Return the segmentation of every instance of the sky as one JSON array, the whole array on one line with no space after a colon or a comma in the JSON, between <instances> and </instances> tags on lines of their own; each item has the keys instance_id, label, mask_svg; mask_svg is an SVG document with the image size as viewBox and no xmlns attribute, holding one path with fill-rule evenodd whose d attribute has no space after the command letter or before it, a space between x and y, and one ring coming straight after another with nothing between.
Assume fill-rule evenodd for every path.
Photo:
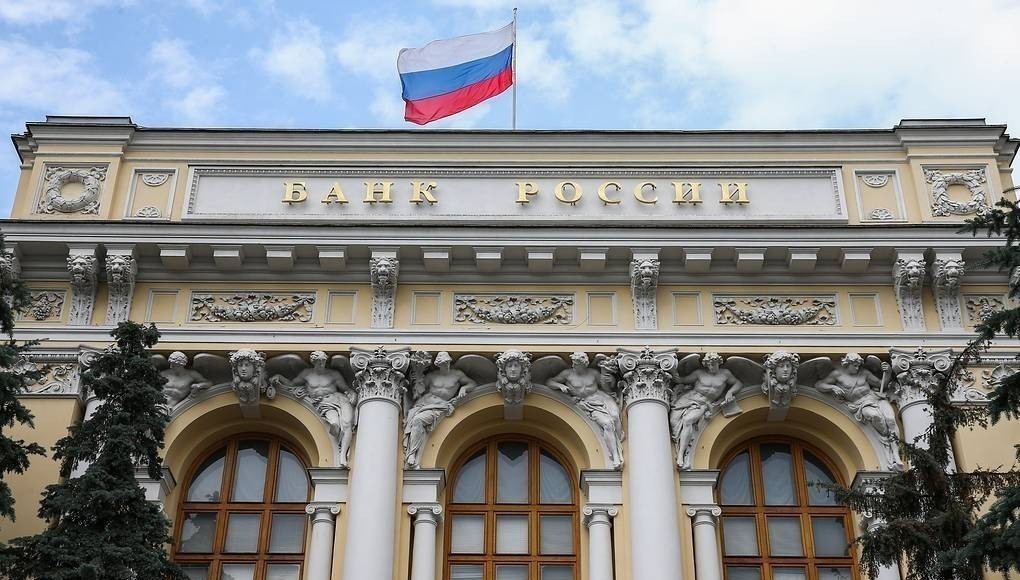
<instances>
[{"instance_id":1,"label":"sky","mask_svg":"<svg viewBox=\"0 0 1020 580\"><path fill-rule=\"evenodd\" d=\"M6 134L23 132L27 121L42 121L46 115L126 115L142 126L298 127L307 128L418 128L405 122L395 61L398 51L437 39L495 29L511 20L513 6L518 6L518 129L766 129L890 127L905 117L980 117L1014 126L1013 135L1020 135L1020 34L1020 0L402 0L398 1L203 0L0 0L0 127ZM510 128L511 100L509 91L462 114L428 125L443 128ZM12 145L0 143L0 217L9 214L19 163Z\"/></svg>"}]
</instances>

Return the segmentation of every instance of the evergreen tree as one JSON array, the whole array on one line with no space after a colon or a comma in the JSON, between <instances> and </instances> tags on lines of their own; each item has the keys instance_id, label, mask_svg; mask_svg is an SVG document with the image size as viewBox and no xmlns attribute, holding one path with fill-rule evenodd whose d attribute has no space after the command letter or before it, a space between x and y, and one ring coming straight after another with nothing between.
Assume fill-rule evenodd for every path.
<instances>
[{"instance_id":1,"label":"evergreen tree","mask_svg":"<svg viewBox=\"0 0 1020 580\"><path fill-rule=\"evenodd\" d=\"M861 550L861 564L867 574L874 575L880 566L895 566L902 560L907 568L907 580L983 580L986 566L996 570L1016 569L1020 552L1020 533L1016 521L1020 504L1020 472L983 469L957 473L951 443L960 429L986 426L989 418L994 422L1004 415L1016 416L1020 397L1020 376L1014 374L997 387L988 406L963 406L952 403L951 398L960 376L969 364L980 360L980 355L995 335L1016 336L1020 329L1020 308L991 315L976 330L977 336L954 360L949 370L924 392L932 413L932 425L918 441L900 441L900 446L908 467L879 481L870 489L851 490L835 486L836 497L852 509L883 521L883 525L865 533L856 540ZM970 221L964 231L986 231L991 235L1006 235L1006 247L994 249L985 256L988 263L1010 268L1020 265L1020 251L1016 247L1020 226L1012 202L1002 202L997 208ZM986 515L978 517L987 501L998 492L1000 498ZM1010 293L1019 295L1015 284Z\"/></svg>"},{"instance_id":2,"label":"evergreen tree","mask_svg":"<svg viewBox=\"0 0 1020 580\"><path fill-rule=\"evenodd\" d=\"M103 401L91 418L70 429L70 434L57 442L54 450L66 473L79 464L89 464L82 476L47 487L38 513L51 522L51 527L37 535L14 540L0 564L0 576L15 580L157 579L184 578L179 568L169 562L164 546L170 542L169 521L158 506L147 501L135 478L135 465L145 465L151 478L161 477L160 451L169 418L162 389L164 381L153 364L149 350L160 337L154 325L147 328L131 321L122 323L111 333L117 343L98 355L82 377L83 387Z\"/></svg>"},{"instance_id":3,"label":"evergreen tree","mask_svg":"<svg viewBox=\"0 0 1020 580\"><path fill-rule=\"evenodd\" d=\"M17 344L13 338L15 314L28 306L30 300L28 291L12 271L6 270L0 274L0 333L7 336L0 345L0 516L15 520L14 500L9 485L4 479L8 473L22 473L29 467L29 456L33 454L44 455L44 450L40 445L13 438L6 431L18 424L34 428L32 414L17 397L27 390L28 383L39 378L43 372L36 369L31 370L17 367L33 343ZM4 253L2 237L0 237L0 256Z\"/></svg>"}]
</instances>

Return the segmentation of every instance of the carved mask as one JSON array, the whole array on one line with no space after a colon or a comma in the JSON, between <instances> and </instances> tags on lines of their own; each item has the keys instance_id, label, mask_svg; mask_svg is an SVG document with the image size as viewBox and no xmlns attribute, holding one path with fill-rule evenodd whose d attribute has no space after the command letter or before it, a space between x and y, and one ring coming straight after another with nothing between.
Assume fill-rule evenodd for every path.
<instances>
[{"instance_id":1,"label":"carved mask","mask_svg":"<svg viewBox=\"0 0 1020 580\"><path fill-rule=\"evenodd\" d=\"M253 380L255 376L255 367L253 361L246 359L242 359L237 362L236 368L238 377L247 381Z\"/></svg>"},{"instance_id":2,"label":"carved mask","mask_svg":"<svg viewBox=\"0 0 1020 580\"><path fill-rule=\"evenodd\" d=\"M506 363L505 370L505 377L511 382L517 382L523 377L523 366L519 360L512 359Z\"/></svg>"}]
</instances>

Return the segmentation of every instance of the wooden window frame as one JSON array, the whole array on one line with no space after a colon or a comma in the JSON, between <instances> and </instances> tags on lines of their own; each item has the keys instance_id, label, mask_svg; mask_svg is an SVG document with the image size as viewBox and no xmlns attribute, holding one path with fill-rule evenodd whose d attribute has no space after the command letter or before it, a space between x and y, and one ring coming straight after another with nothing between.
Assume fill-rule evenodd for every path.
<instances>
[{"instance_id":1,"label":"wooden window frame","mask_svg":"<svg viewBox=\"0 0 1020 580\"><path fill-rule=\"evenodd\" d=\"M279 514L307 516L305 510L311 494L311 486L305 470L307 489L306 500L302 502L279 502L275 501L280 453L283 449L296 456L306 470L309 461L296 448L281 438L262 434L241 434L229 438L206 451L193 462L185 480L188 484L183 487L173 531L172 560L181 566L207 564L209 580L220 579L223 564L255 564L255 580L265 579L268 564L298 564L299 577L303 577L305 553L307 549L308 525L303 526L300 552L287 554L269 553L269 546L273 515ZM235 476L238 447L242 441L260 441L268 444L268 457L262 502L232 502L231 497ZM217 514L212 550L208 553L180 552L178 548L185 514L198 512ZM230 514L260 514L260 530L256 553L228 553L223 551ZM198 471L209 458L225 449L225 455L219 502L188 502L188 494Z\"/></svg>"},{"instance_id":2,"label":"wooden window frame","mask_svg":"<svg viewBox=\"0 0 1020 580\"><path fill-rule=\"evenodd\" d=\"M819 580L818 567L850 567L852 580L861 579L853 537L853 521L846 505L812 506L809 502L804 456L805 450L824 464L839 485L844 485L840 472L826 454L801 440L785 437L768 436L748 440L731 450L721 463L720 479L735 458L747 451L752 497L751 505L724 505L721 500L721 489L717 485L716 498L722 510L719 527L720 545L723 556L723 578L728 579L728 566L758 567L762 580L771 580L773 567L799 567L805 569L805 580ZM790 448L797 505L765 505L763 473L760 448L768 444L785 444ZM815 556L811 518L815 516L842 517L849 547L848 557ZM797 517L800 521L802 556L771 556L766 518L769 516ZM725 556L724 529L725 523L723 518L734 516L754 517L759 556Z\"/></svg>"},{"instance_id":3,"label":"wooden window frame","mask_svg":"<svg viewBox=\"0 0 1020 580\"><path fill-rule=\"evenodd\" d=\"M482 565L485 580L494 579L497 565L528 565L528 580L541 580L541 565L572 565L573 580L580 580L580 544L578 500L579 490L572 477L576 471L570 461L554 447L538 439L522 435L500 435L480 441L461 454L451 469L451 484L447 489L446 515L444 529L445 550L442 580L451 580L451 568L456 565ZM498 444L508 442L528 443L528 503L513 504L496 503ZM496 536L495 516L527 514L529 518L529 554L514 555L496 554L495 546ZM540 472L542 451L554 458L566 472L571 484L571 503L547 504L540 503ZM463 466L481 450L486 450L484 503L454 503L453 494ZM485 523L483 546L484 554L455 554L451 552L453 520L456 515L483 515ZM540 517L549 515L570 516L571 524L573 553L569 555L541 555Z\"/></svg>"}]
</instances>

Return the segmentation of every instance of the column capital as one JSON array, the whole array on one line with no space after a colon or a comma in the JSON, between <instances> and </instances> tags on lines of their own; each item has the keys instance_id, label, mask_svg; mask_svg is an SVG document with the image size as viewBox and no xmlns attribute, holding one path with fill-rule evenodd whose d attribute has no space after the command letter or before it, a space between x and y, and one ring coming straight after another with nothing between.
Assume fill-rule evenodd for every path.
<instances>
[{"instance_id":1,"label":"column capital","mask_svg":"<svg viewBox=\"0 0 1020 580\"><path fill-rule=\"evenodd\" d=\"M611 524L613 519L618 515L619 511L617 505L607 504L585 504L582 510L582 519L584 526L589 527L594 524L602 523Z\"/></svg>"},{"instance_id":2,"label":"column capital","mask_svg":"<svg viewBox=\"0 0 1020 580\"><path fill-rule=\"evenodd\" d=\"M686 511L687 515L693 518L695 525L702 523L710 523L714 525L722 512L720 506L713 504L695 504L686 506Z\"/></svg>"},{"instance_id":3,"label":"column capital","mask_svg":"<svg viewBox=\"0 0 1020 580\"><path fill-rule=\"evenodd\" d=\"M311 502L306 506L305 511L314 520L319 521L325 519L332 521L339 515L341 508L339 503L329 502Z\"/></svg>"},{"instance_id":4,"label":"column capital","mask_svg":"<svg viewBox=\"0 0 1020 580\"><path fill-rule=\"evenodd\" d=\"M890 349L891 364L895 382L894 389L899 401L900 412L913 404L924 402L931 389L944 377L944 373L952 366L952 350L948 348L938 349L926 349L919 347L914 350L894 348Z\"/></svg>"},{"instance_id":5,"label":"column capital","mask_svg":"<svg viewBox=\"0 0 1020 580\"><path fill-rule=\"evenodd\" d=\"M639 351L633 351L621 348L617 350L617 359L622 375L623 391L626 407L645 400L655 401L668 406L672 395L671 380L669 372L677 367L677 359L673 350L653 351L649 346Z\"/></svg>"},{"instance_id":6,"label":"column capital","mask_svg":"<svg viewBox=\"0 0 1020 580\"><path fill-rule=\"evenodd\" d=\"M406 347L392 350L387 350L381 346L373 350L351 347L351 364L356 371L355 380L355 388L358 392L359 406L369 400L378 399L388 401L400 407L402 402L407 382L405 372L408 368L410 349Z\"/></svg>"},{"instance_id":7,"label":"column capital","mask_svg":"<svg viewBox=\"0 0 1020 580\"><path fill-rule=\"evenodd\" d=\"M437 524L441 521L443 512L442 506L438 503L433 503L413 503L407 506L406 512L412 516L414 523L423 522Z\"/></svg>"}]
</instances>

